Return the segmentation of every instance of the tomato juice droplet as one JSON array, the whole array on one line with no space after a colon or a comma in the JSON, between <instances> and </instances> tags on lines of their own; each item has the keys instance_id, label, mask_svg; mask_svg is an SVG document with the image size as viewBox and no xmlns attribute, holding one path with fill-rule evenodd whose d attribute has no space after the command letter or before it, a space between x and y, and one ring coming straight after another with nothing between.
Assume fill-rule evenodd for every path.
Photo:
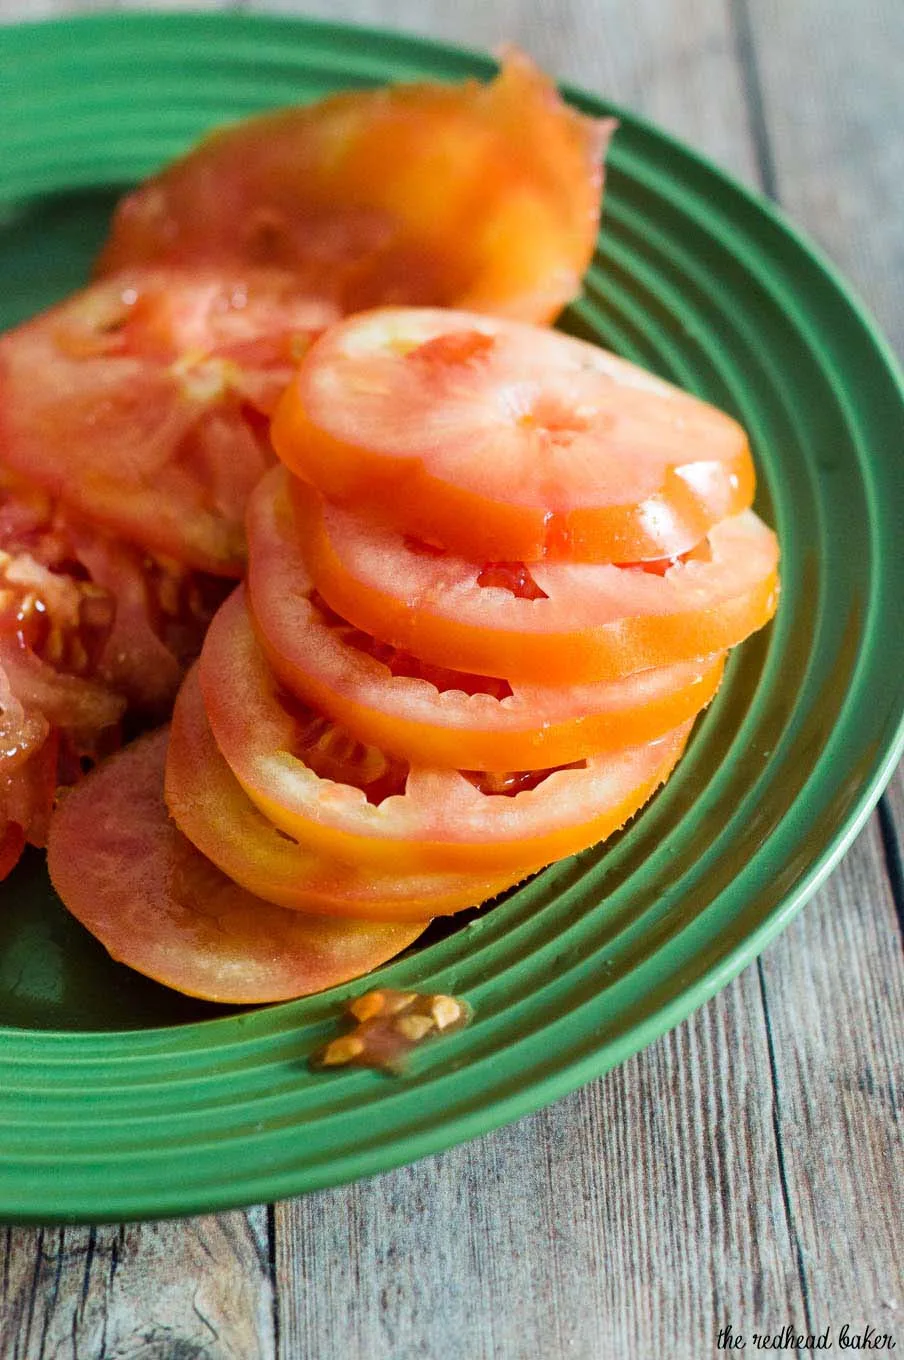
<instances>
[{"instance_id":1,"label":"tomato juice droplet","mask_svg":"<svg viewBox=\"0 0 904 1360\"><path fill-rule=\"evenodd\" d=\"M462 771L463 777L482 793L488 796L504 796L513 797L519 794L536 788L551 775L561 770L584 769L587 764L586 760L579 760L569 764L546 769L536 770L504 772L476 771Z\"/></svg>"},{"instance_id":2,"label":"tomato juice droplet","mask_svg":"<svg viewBox=\"0 0 904 1360\"><path fill-rule=\"evenodd\" d=\"M477 584L482 587L503 589L520 599L534 600L549 598L537 584L526 565L520 562L497 562L485 564L477 578Z\"/></svg>"}]
</instances>

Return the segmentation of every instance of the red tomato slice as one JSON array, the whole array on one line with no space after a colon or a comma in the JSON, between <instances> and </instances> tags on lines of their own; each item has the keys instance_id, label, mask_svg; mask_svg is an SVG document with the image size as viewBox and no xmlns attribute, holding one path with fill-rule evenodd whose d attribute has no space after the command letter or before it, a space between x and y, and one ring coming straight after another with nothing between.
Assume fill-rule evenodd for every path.
<instances>
[{"instance_id":1,"label":"red tomato slice","mask_svg":"<svg viewBox=\"0 0 904 1360\"><path fill-rule=\"evenodd\" d=\"M364 870L297 843L276 829L249 799L217 748L207 719L196 670L185 681L174 711L166 773L166 800L172 816L185 835L228 876L265 900L293 910L365 920L424 921L425 916L446 915L484 902L512 886L521 874L489 878L470 873L448 874Z\"/></svg>"},{"instance_id":2,"label":"red tomato slice","mask_svg":"<svg viewBox=\"0 0 904 1360\"><path fill-rule=\"evenodd\" d=\"M0 827L6 827L4 852L0 856L5 862L6 873L13 866L18 858L15 847L21 852L25 842L40 847L44 846L56 789L60 738L57 730L50 730L43 743L30 753L26 761L8 772L0 766ZM21 828L21 838L14 832L10 838L10 826Z\"/></svg>"},{"instance_id":3,"label":"red tomato slice","mask_svg":"<svg viewBox=\"0 0 904 1360\"><path fill-rule=\"evenodd\" d=\"M276 827L309 847L361 866L391 866L396 872L451 871L521 876L604 839L633 815L667 777L682 752L690 727L688 722L654 742L582 761L566 769L511 773L507 778L471 776L457 771L411 767L354 741L311 709L281 692L245 613L231 624L231 648L220 671L201 665L200 674L205 708L217 745L250 798Z\"/></svg>"},{"instance_id":4,"label":"red tomato slice","mask_svg":"<svg viewBox=\"0 0 904 1360\"><path fill-rule=\"evenodd\" d=\"M340 94L312 106L264 114L216 132L121 202L98 267L103 274L140 264L197 264L213 260L287 268L297 275L302 289L337 302L345 313L384 301L456 305L533 320L549 321L576 292L591 257L599 215L603 153L614 123L598 123L565 106L550 82L521 54L509 52L498 78L485 87L471 80L459 86L420 84Z\"/></svg>"},{"instance_id":5,"label":"red tomato slice","mask_svg":"<svg viewBox=\"0 0 904 1360\"><path fill-rule=\"evenodd\" d=\"M360 629L425 661L466 672L551 684L575 684L622 677L640 670L714 654L738 643L770 619L778 602L778 544L774 534L751 510L724 521L710 532L705 550L662 571L602 564L477 564L403 537L322 499L316 491L295 480L291 489L298 537L312 581L333 611Z\"/></svg>"},{"instance_id":6,"label":"red tomato slice","mask_svg":"<svg viewBox=\"0 0 904 1360\"><path fill-rule=\"evenodd\" d=\"M714 524L749 507L754 492L754 470L744 430L727 415L600 348L555 332L462 312L409 308L387 308L352 318L328 331L311 349L278 408L271 435L280 458L331 498L348 503L387 524L479 560L535 561L547 558L620 563L683 553L700 541Z\"/></svg>"},{"instance_id":7,"label":"red tomato slice","mask_svg":"<svg viewBox=\"0 0 904 1360\"><path fill-rule=\"evenodd\" d=\"M261 481L248 507L249 599L261 644L275 673L285 686L360 739L421 765L499 771L535 769L569 764L597 752L651 741L696 714L712 698L721 678L725 657L715 656L646 671L626 679L579 686L531 684L465 674L440 666L427 665L349 625L331 611L314 590L295 530L285 474L276 468ZM231 629L241 606L231 601L220 613L205 641L204 662L215 674L232 648Z\"/></svg>"},{"instance_id":8,"label":"red tomato slice","mask_svg":"<svg viewBox=\"0 0 904 1360\"><path fill-rule=\"evenodd\" d=\"M179 991L210 1000L240 1004L281 1000L321 991L364 974L404 949L422 932L425 923L398 924L328 920L281 909L263 901L231 881L191 845L170 820L162 796L167 737L162 730L119 752L66 796L52 821L48 845L48 866L54 886L70 911L104 946L113 958Z\"/></svg>"},{"instance_id":9,"label":"red tomato slice","mask_svg":"<svg viewBox=\"0 0 904 1360\"><path fill-rule=\"evenodd\" d=\"M11 676L4 662L7 650L19 650L17 643L0 638L0 774L6 776L25 763L43 744L50 729L46 715L39 710L35 711L30 705L27 710L18 694L15 675Z\"/></svg>"},{"instance_id":10,"label":"red tomato slice","mask_svg":"<svg viewBox=\"0 0 904 1360\"><path fill-rule=\"evenodd\" d=\"M8 872L27 840L41 842L55 788L78 780L84 769L119 744L120 726L127 704L145 719L170 708L187 662L197 655L208 622L223 594L225 582L152 557L75 518L44 492L3 469L0 473L0 825L6 815L7 827L0 837L0 870Z\"/></svg>"},{"instance_id":11,"label":"red tomato slice","mask_svg":"<svg viewBox=\"0 0 904 1360\"><path fill-rule=\"evenodd\" d=\"M25 648L49 668L42 687L43 699L29 699L62 728L85 727L84 714L70 722L64 713L67 695L77 702L76 676L105 691L120 717L124 699L146 717L169 711L186 665L197 656L209 621L229 587L228 582L149 555L77 517L39 488L0 470L0 583L4 604L0 611L0 637L7 633L18 638L18 648L3 651L7 664L15 661L14 653ZM34 678L34 666L27 677L20 660L16 672L25 689L15 691L24 702ZM57 700L49 700L48 688L57 693ZM44 704L54 702L54 716Z\"/></svg>"},{"instance_id":12,"label":"red tomato slice","mask_svg":"<svg viewBox=\"0 0 904 1360\"><path fill-rule=\"evenodd\" d=\"M305 346L336 314L328 304L299 299L294 279L269 272L133 272L96 284L0 338L0 448L6 465L86 517L125 539L186 565L224 576L240 576L244 562L243 517L248 494L272 460L262 415L268 412Z\"/></svg>"}]
</instances>

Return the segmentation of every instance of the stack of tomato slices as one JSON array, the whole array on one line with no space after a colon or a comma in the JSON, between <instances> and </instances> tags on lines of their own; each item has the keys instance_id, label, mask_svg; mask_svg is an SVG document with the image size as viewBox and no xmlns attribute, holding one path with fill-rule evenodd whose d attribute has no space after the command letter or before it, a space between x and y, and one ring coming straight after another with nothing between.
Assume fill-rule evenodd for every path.
<instances>
[{"instance_id":1,"label":"stack of tomato slices","mask_svg":"<svg viewBox=\"0 0 904 1360\"><path fill-rule=\"evenodd\" d=\"M277 410L272 435L282 462L257 484L248 510L249 577L219 611L177 701L166 756L160 737L125 755L107 780L141 787L160 829L152 872L166 884L163 917L171 924L202 891L243 906L202 909L217 916L221 950L244 932L252 959L261 953L246 895L264 902L261 930L326 918L374 962L415 936L427 919L481 903L553 861L603 840L632 816L673 771L697 716L719 686L727 651L771 618L778 597L777 539L749 508L754 478L745 433L729 417L588 344L523 324L448 309L392 308L360 314L334 326L311 348ZM66 901L96 897L98 870L67 865L51 840L51 870ZM201 966L161 964L158 928L153 967L173 985L212 995ZM275 988L255 978L241 999L262 999L313 988L281 975ZM68 844L89 803L112 804L95 796L66 801ZM165 758L165 803L183 838L165 821L158 784ZM131 811L112 837L130 838ZM133 942L129 962L150 966Z\"/></svg>"},{"instance_id":2,"label":"stack of tomato slices","mask_svg":"<svg viewBox=\"0 0 904 1360\"><path fill-rule=\"evenodd\" d=\"M272 409L310 341L342 315L385 299L473 306L489 312L547 322L577 292L595 243L603 178L602 157L613 125L585 117L563 102L552 83L522 54L510 51L494 81L445 85L424 83L341 93L311 105L261 114L215 132L122 199L90 285L0 338L0 732L0 879L13 867L26 840L42 845L56 789L116 742L126 706L129 724L168 715L187 660L196 655L214 607L245 568L244 516L249 493L274 459L266 433Z\"/></svg>"}]
</instances>

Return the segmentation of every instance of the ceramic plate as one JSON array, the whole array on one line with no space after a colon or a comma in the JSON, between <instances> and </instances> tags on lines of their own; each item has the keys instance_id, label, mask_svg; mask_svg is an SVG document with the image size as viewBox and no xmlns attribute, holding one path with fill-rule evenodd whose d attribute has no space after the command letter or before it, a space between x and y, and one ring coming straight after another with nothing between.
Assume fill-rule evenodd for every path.
<instances>
[{"instance_id":1,"label":"ceramic plate","mask_svg":"<svg viewBox=\"0 0 904 1360\"><path fill-rule=\"evenodd\" d=\"M747 964L811 894L853 838L900 754L904 682L902 387L882 341L830 268L769 208L662 133L625 114L613 147L603 235L581 299L562 322L728 408L748 426L759 466L759 510L778 528L783 548L783 599L776 623L733 656L726 681L672 782L615 843L553 867L489 912L439 932L378 975L385 985L460 993L475 1009L471 1027L419 1052L401 1080L356 1070L313 1075L306 1059L331 1034L346 988L300 1002L234 1013L177 997L113 964L58 905L35 854L0 888L0 1218L32 1221L101 1220L191 1212L282 1197L380 1171L496 1127L599 1075L681 1020ZM490 75L489 60L422 41L320 24L232 15L113 15L0 30L0 271L0 322L8 326L82 282L117 195L217 123L264 107L313 99L337 88L399 80ZM589 113L611 112L592 98L572 96Z\"/></svg>"}]
</instances>

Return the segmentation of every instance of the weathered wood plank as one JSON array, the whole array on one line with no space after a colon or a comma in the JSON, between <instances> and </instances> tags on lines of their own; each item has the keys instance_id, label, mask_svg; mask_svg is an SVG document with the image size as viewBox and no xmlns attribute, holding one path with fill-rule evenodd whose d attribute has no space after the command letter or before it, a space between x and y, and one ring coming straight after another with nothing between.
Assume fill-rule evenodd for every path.
<instances>
[{"instance_id":1,"label":"weathered wood plank","mask_svg":"<svg viewBox=\"0 0 904 1360\"><path fill-rule=\"evenodd\" d=\"M438 1356L450 1350L477 1360L570 1356L577 1360L665 1355L692 1360L713 1352L717 1327L805 1322L796 1266L784 1210L771 1115L769 1059L762 1027L749 1019L759 1014L759 982L751 969L686 1024L605 1078L512 1127L402 1170L340 1191L315 1195L276 1207L277 1279L281 1313L281 1357L345 1358Z\"/></svg>"},{"instance_id":2,"label":"weathered wood plank","mask_svg":"<svg viewBox=\"0 0 904 1360\"><path fill-rule=\"evenodd\" d=\"M900 1217L904 1186L900 1115L904 1106L904 997L900 925L889 883L888 856L900 853L875 817L816 901L764 958L761 965L775 1072L776 1112L788 1193L795 1215L809 1318L818 1331L847 1322L855 1332L867 1324L904 1340L899 1293L904 1270ZM900 186L904 163L904 85L904 16L895 0L829 7L814 0L738 0L751 41L746 68L754 115L761 120L760 165L783 207L819 241L861 292L900 349L904 347L904 240ZM902 786L899 771L892 796L897 804Z\"/></svg>"},{"instance_id":3,"label":"weathered wood plank","mask_svg":"<svg viewBox=\"0 0 904 1360\"><path fill-rule=\"evenodd\" d=\"M902 1117L904 1110L904 972L899 931L888 885L884 883L884 853L876 819L872 820L826 888L761 960L775 1070L776 1119L781 1138L784 1175L794 1212L810 1319L818 1332L831 1324L835 1333L845 1321L856 1331L869 1324L881 1332L891 1327L904 1345L900 1289L904 1275Z\"/></svg>"},{"instance_id":4,"label":"weathered wood plank","mask_svg":"<svg viewBox=\"0 0 904 1360\"><path fill-rule=\"evenodd\" d=\"M4 1360L114 1360L169 1360L173 1357L202 1360L269 1360L275 1353L266 1210L258 1210L155 1224L41 1230L10 1228L0 1231L0 1354Z\"/></svg>"},{"instance_id":5,"label":"weathered wood plank","mask_svg":"<svg viewBox=\"0 0 904 1360\"><path fill-rule=\"evenodd\" d=\"M902 184L904 180L904 12L898 0L860 0L855 4L812 0L736 0L750 5L750 25L779 198L790 215L813 235L857 287L899 350L904 355L904 232L902 228Z\"/></svg>"}]
</instances>

